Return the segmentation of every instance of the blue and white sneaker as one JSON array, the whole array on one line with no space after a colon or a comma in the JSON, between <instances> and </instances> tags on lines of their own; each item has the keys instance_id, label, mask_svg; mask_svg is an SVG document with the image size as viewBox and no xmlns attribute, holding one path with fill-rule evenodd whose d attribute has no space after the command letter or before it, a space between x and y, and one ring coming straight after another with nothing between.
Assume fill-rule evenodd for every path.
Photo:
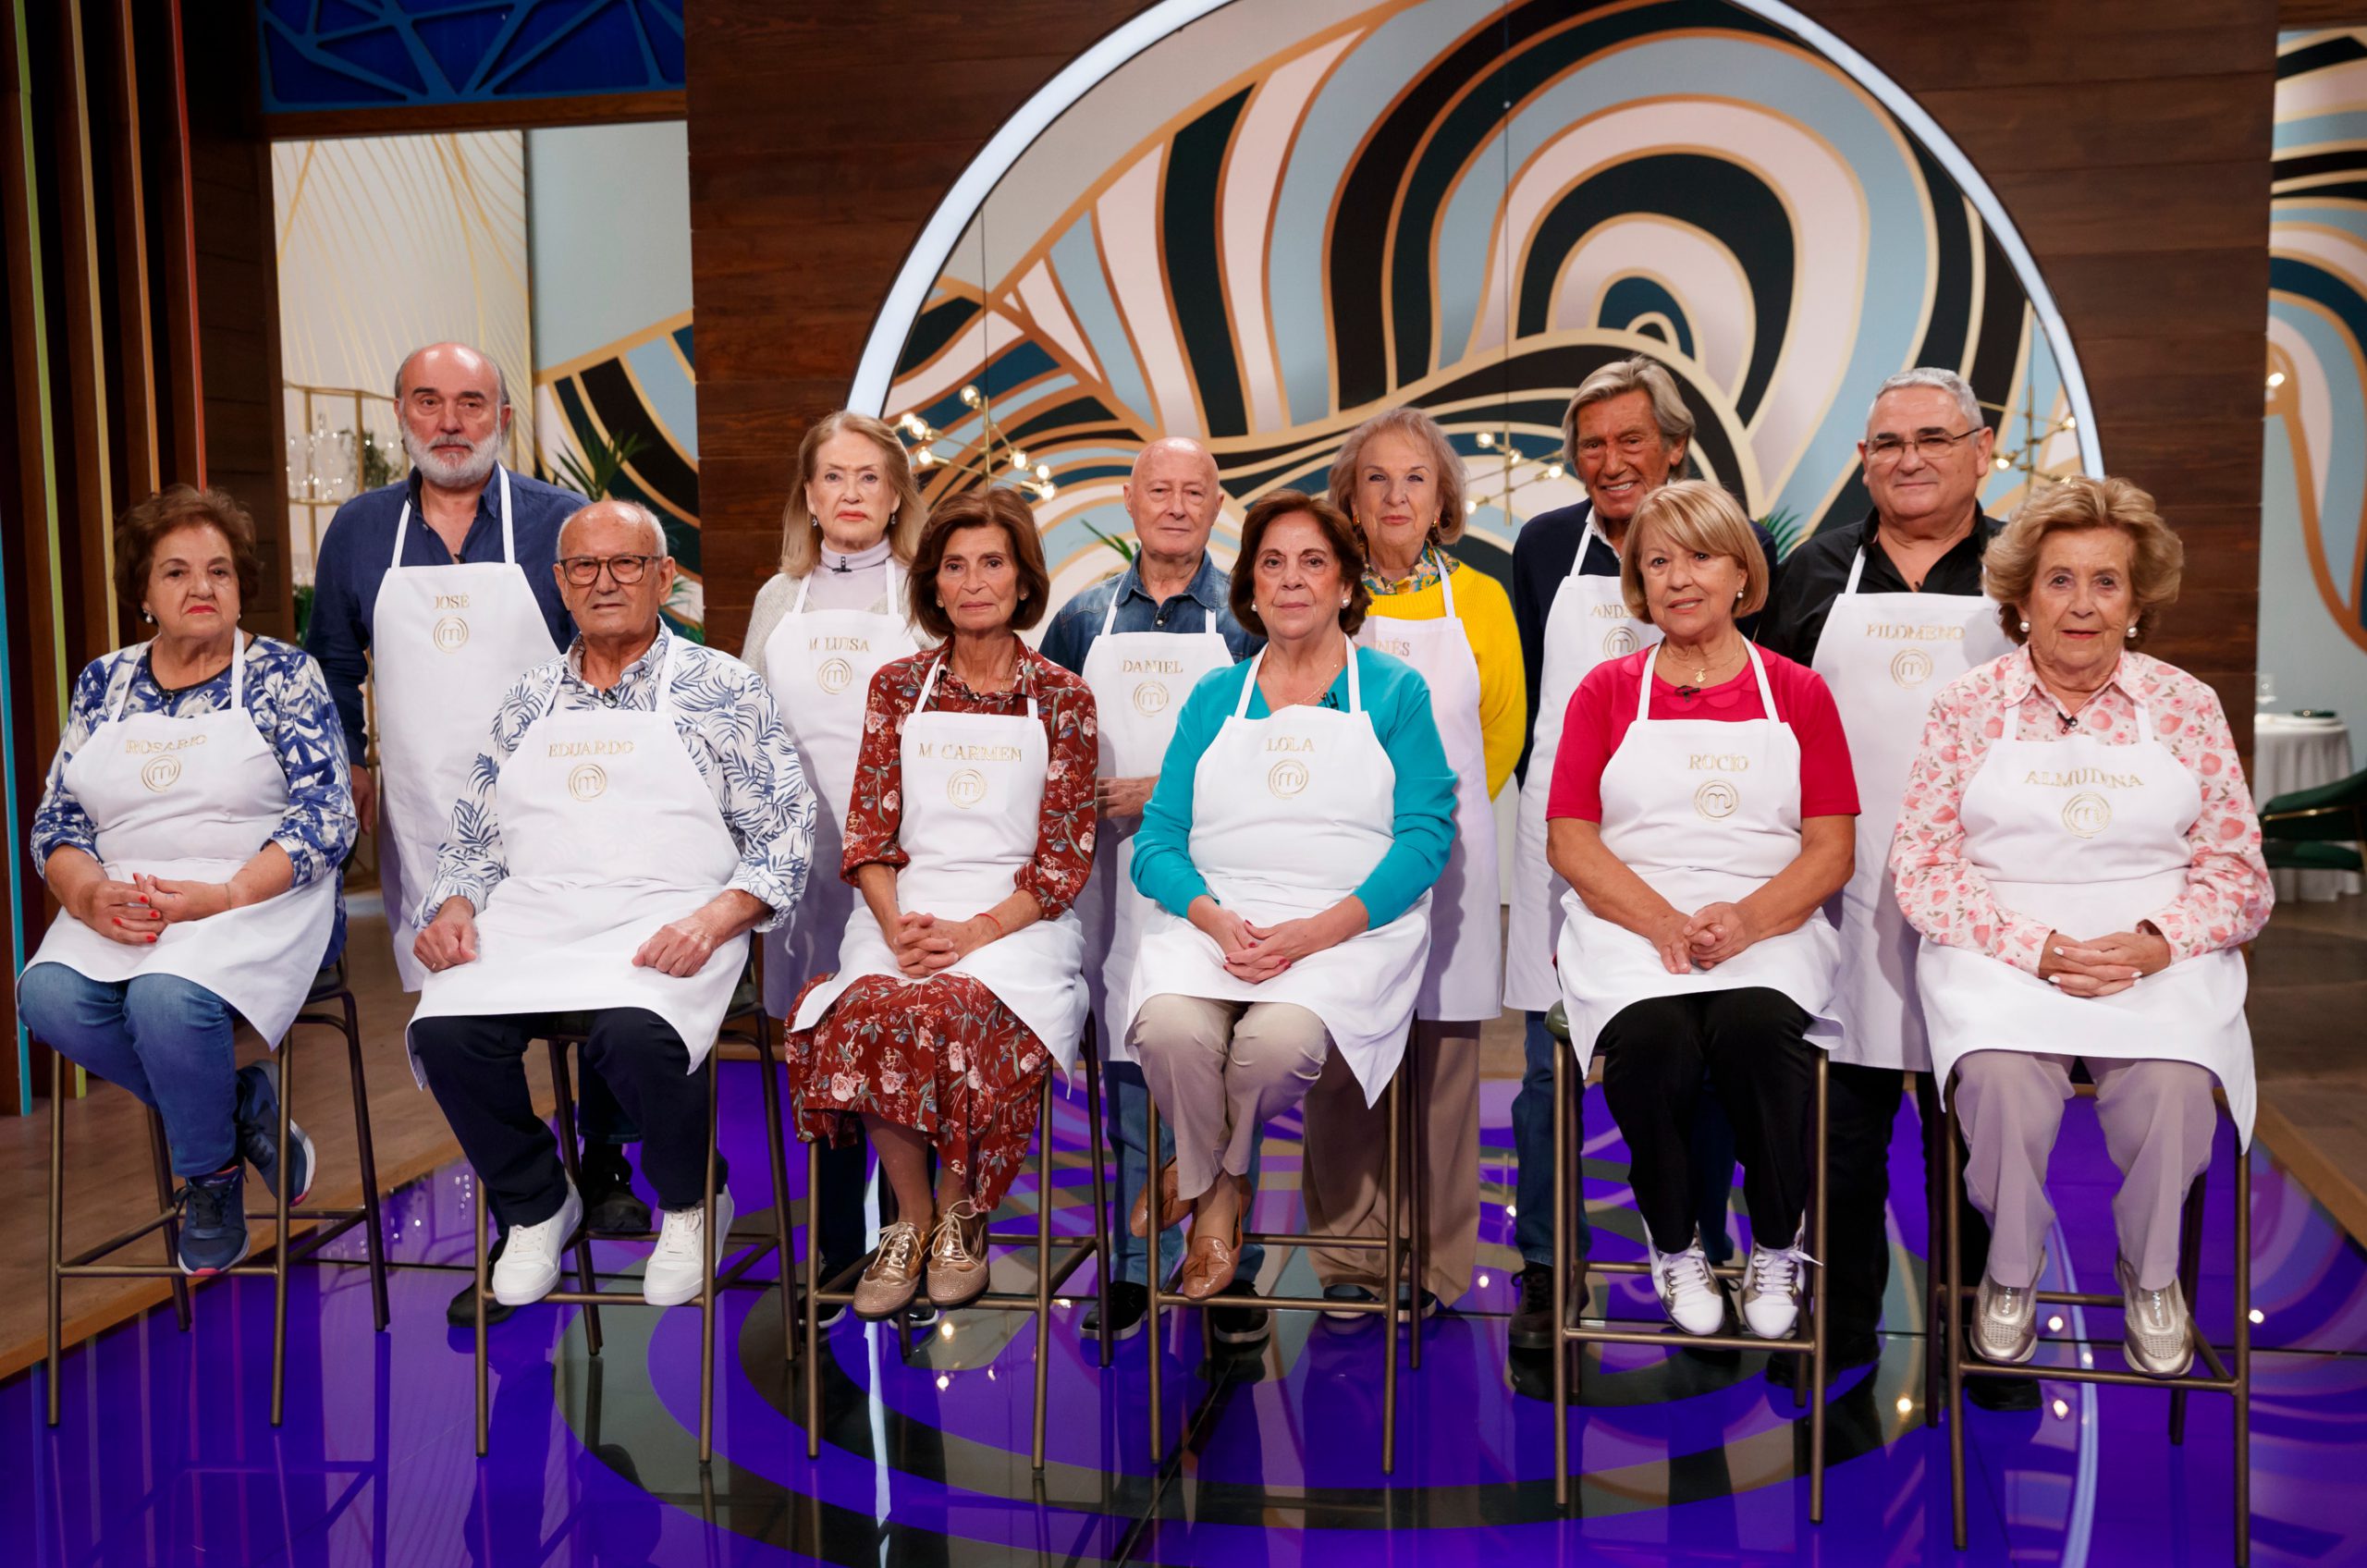
<instances>
[{"instance_id":1,"label":"blue and white sneaker","mask_svg":"<svg viewBox=\"0 0 2367 1568\"><path fill-rule=\"evenodd\" d=\"M179 1194L178 1266L184 1274L193 1278L208 1277L234 1267L248 1256L250 1241L243 1207L244 1170L235 1164L226 1171L189 1178Z\"/></svg>"},{"instance_id":2,"label":"blue and white sneaker","mask_svg":"<svg viewBox=\"0 0 2367 1568\"><path fill-rule=\"evenodd\" d=\"M278 1194L277 1136L279 1104L276 1062L265 1060L239 1070L235 1121L239 1150L276 1198ZM301 1204L308 1195L315 1167L313 1144L292 1119L289 1125L289 1154L294 1176L292 1204Z\"/></svg>"}]
</instances>

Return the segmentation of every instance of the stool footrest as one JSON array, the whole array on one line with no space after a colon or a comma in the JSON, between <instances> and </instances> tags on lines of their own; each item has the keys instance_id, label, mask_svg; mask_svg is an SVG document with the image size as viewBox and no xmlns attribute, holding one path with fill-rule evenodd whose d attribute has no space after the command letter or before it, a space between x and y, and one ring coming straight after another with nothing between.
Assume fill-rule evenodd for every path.
<instances>
[{"instance_id":1,"label":"stool footrest","mask_svg":"<svg viewBox=\"0 0 2367 1568\"><path fill-rule=\"evenodd\" d=\"M1699 1348L1738 1351L1764 1351L1773 1354L1814 1355L1816 1347L1811 1338L1769 1340L1748 1334L1693 1335L1677 1329L1673 1325L1622 1327L1608 1323L1601 1327L1582 1326L1578 1327L1564 1326L1560 1333L1565 1343L1668 1344L1677 1348Z\"/></svg>"}]
</instances>

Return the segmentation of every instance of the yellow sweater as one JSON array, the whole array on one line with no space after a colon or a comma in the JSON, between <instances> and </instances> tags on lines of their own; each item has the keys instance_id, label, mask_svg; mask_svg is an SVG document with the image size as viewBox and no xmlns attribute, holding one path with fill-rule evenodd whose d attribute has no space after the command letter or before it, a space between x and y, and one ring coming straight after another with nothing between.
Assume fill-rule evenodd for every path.
<instances>
[{"instance_id":1,"label":"yellow sweater","mask_svg":"<svg viewBox=\"0 0 2367 1568\"><path fill-rule=\"evenodd\" d=\"M1524 743L1526 726L1526 678L1516 621L1506 590L1485 572L1451 560L1456 611L1475 654L1480 689L1479 710L1490 796L1499 793L1512 775ZM1445 612L1441 587L1435 582L1416 592L1374 597L1370 608L1371 615L1418 620L1438 619Z\"/></svg>"}]
</instances>

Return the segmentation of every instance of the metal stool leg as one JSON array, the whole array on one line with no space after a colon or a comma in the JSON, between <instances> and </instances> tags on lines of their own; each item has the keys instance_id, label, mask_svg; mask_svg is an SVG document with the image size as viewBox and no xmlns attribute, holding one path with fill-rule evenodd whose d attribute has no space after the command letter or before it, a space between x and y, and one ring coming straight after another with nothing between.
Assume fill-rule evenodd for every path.
<instances>
[{"instance_id":1,"label":"metal stool leg","mask_svg":"<svg viewBox=\"0 0 2367 1568\"><path fill-rule=\"evenodd\" d=\"M1110 1293L1113 1254L1110 1202L1105 1177L1106 1145L1101 1077L1096 1027L1089 1015L1085 1029L1084 1048L1089 1128L1088 1133L1098 1319L1098 1366L1107 1369L1112 1363L1114 1343L1110 1327Z\"/></svg>"},{"instance_id":2,"label":"metal stool leg","mask_svg":"<svg viewBox=\"0 0 2367 1568\"><path fill-rule=\"evenodd\" d=\"M554 1091L559 1151L568 1182L580 1193L582 1182L574 1100L564 1042L546 1040ZM574 1248L579 1290L587 1293L595 1289L588 1225L579 1229ZM597 1356L604 1344L598 1306L586 1304L583 1308L588 1354Z\"/></svg>"},{"instance_id":3,"label":"metal stool leg","mask_svg":"<svg viewBox=\"0 0 2367 1568\"><path fill-rule=\"evenodd\" d=\"M758 1019L758 1069L761 1074L767 1157L774 1194L774 1242L781 1298L783 1362L793 1362L797 1354L797 1335L791 1303L795 1277L791 1204L789 1193L779 1069L772 1047L772 1019L760 1013Z\"/></svg>"},{"instance_id":4,"label":"metal stool leg","mask_svg":"<svg viewBox=\"0 0 2367 1568\"><path fill-rule=\"evenodd\" d=\"M474 1180L475 1213L472 1226L473 1244L473 1369L475 1449L478 1458L484 1457L488 1445L487 1265L488 1252L487 1231L492 1219L489 1191L480 1176Z\"/></svg>"},{"instance_id":5,"label":"metal stool leg","mask_svg":"<svg viewBox=\"0 0 2367 1568\"><path fill-rule=\"evenodd\" d=\"M1050 1330L1052 1253L1050 1219L1053 1206L1053 1072L1047 1063L1040 1090L1038 1134L1036 1296L1031 1469L1039 1476L1044 1469Z\"/></svg>"},{"instance_id":6,"label":"metal stool leg","mask_svg":"<svg viewBox=\"0 0 2367 1568\"><path fill-rule=\"evenodd\" d=\"M1947 1277L1939 1256L1945 1233L1944 1199L1944 1160L1939 1143L1944 1128L1942 1120L1921 1117L1919 1104L1919 1120L1922 1124L1926 1196L1926 1265L1925 1408L1928 1420L1936 1423L1953 1416L1945 1403L1945 1342L1954 1333L1957 1320L1954 1306L1945 1297Z\"/></svg>"},{"instance_id":7,"label":"metal stool leg","mask_svg":"<svg viewBox=\"0 0 2367 1568\"><path fill-rule=\"evenodd\" d=\"M148 1117L153 1179L160 1210L177 1214L162 1228L167 1263L177 1265L178 1229L168 1142L160 1115L152 1109ZM176 1269L170 1285L178 1328L186 1333L192 1322L190 1282Z\"/></svg>"},{"instance_id":8,"label":"metal stool leg","mask_svg":"<svg viewBox=\"0 0 2367 1568\"><path fill-rule=\"evenodd\" d=\"M59 1424L62 1347L63 1221L65 1059L53 1053L50 1059L50 1091L51 1106L48 1236L48 1264L46 1275L46 1423L53 1427Z\"/></svg>"},{"instance_id":9,"label":"metal stool leg","mask_svg":"<svg viewBox=\"0 0 2367 1568\"><path fill-rule=\"evenodd\" d=\"M1809 1517L1811 1524L1821 1524L1823 1514L1828 1363L1827 1318L1828 1291L1828 1253L1827 1222L1829 1138L1829 1054L1820 1049L1816 1054L1814 1158L1810 1174L1812 1195L1810 1256L1814 1260L1809 1305L1812 1337L1810 1392L1810 1479Z\"/></svg>"},{"instance_id":10,"label":"metal stool leg","mask_svg":"<svg viewBox=\"0 0 2367 1568\"><path fill-rule=\"evenodd\" d=\"M295 1047L291 1041L283 1041L278 1056L278 1109L276 1136L276 1159L280 1179L275 1205L275 1242L272 1269L273 1332L270 1424L276 1427L283 1423L288 1274L291 1248L292 1169L289 1160Z\"/></svg>"},{"instance_id":11,"label":"metal stool leg","mask_svg":"<svg viewBox=\"0 0 2367 1568\"><path fill-rule=\"evenodd\" d=\"M1155 1155L1159 1148L1160 1118L1156 1097L1146 1093L1146 1147L1154 1155L1150 1175L1149 1227L1153 1233L1146 1238L1146 1269L1149 1286L1147 1309L1147 1338L1148 1344L1148 1379L1147 1395L1151 1461L1155 1466L1163 1459L1163 1429L1161 1406L1163 1354L1159 1296L1168 1284L1160 1261L1161 1232L1157 1230L1159 1218L1159 1183Z\"/></svg>"},{"instance_id":12,"label":"metal stool leg","mask_svg":"<svg viewBox=\"0 0 2367 1568\"><path fill-rule=\"evenodd\" d=\"M1384 1396L1383 1475L1393 1475L1398 1371L1396 1352L1400 1294L1394 1284L1405 1257L1407 1207L1403 1201L1400 1127L1404 1106L1412 1097L1405 1093L1405 1076L1402 1068L1391 1080L1384 1186L1388 1195L1387 1235L1389 1243L1389 1267L1381 1272L1389 1283L1385 1286L1383 1354Z\"/></svg>"},{"instance_id":13,"label":"metal stool leg","mask_svg":"<svg viewBox=\"0 0 2367 1568\"><path fill-rule=\"evenodd\" d=\"M1413 1071L1407 1100L1407 1191L1410 1198L1408 1225L1407 1298L1412 1309L1409 1323L1409 1366L1415 1371L1421 1367L1423 1330L1422 1296L1426 1284L1428 1253L1430 1171L1427 1121L1429 1097L1425 1089L1423 1072L1426 1060L1435 1066L1442 1060L1443 1048L1428 1049L1422 1023L1417 1019L1409 1025L1409 1065Z\"/></svg>"},{"instance_id":14,"label":"metal stool leg","mask_svg":"<svg viewBox=\"0 0 2367 1568\"><path fill-rule=\"evenodd\" d=\"M389 1328L390 1317L381 1198L376 1175L374 1140L364 1062L359 1032L356 1001L350 989L339 994L344 1020L343 1028L348 1047L350 1084L353 1101L368 1263L373 1296L374 1331L382 1333Z\"/></svg>"},{"instance_id":15,"label":"metal stool leg","mask_svg":"<svg viewBox=\"0 0 2367 1568\"><path fill-rule=\"evenodd\" d=\"M1961 1260L1962 1162L1957 1135L1958 1124L1955 1104L1950 1100L1943 1121L1945 1183L1945 1320L1947 1327L1947 1415L1953 1540L1956 1550L1964 1551L1968 1540L1963 1407L1965 1335L1957 1329L1963 1286Z\"/></svg>"},{"instance_id":16,"label":"metal stool leg","mask_svg":"<svg viewBox=\"0 0 2367 1568\"><path fill-rule=\"evenodd\" d=\"M804 1291L799 1311L804 1356L804 1418L807 1459L818 1458L822 1366L819 1349L818 1305L815 1298L820 1284L819 1216L820 1145L818 1140L806 1143L806 1231L804 1253Z\"/></svg>"},{"instance_id":17,"label":"metal stool leg","mask_svg":"<svg viewBox=\"0 0 2367 1568\"><path fill-rule=\"evenodd\" d=\"M2247 1568L2250 1543L2250 1510L2249 1475L2250 1416L2249 1402L2250 1386L2250 1231L2251 1179L2249 1152L2239 1145L2236 1152L2237 1170L2232 1298L2234 1346L2233 1476L2236 1568Z\"/></svg>"},{"instance_id":18,"label":"metal stool leg","mask_svg":"<svg viewBox=\"0 0 2367 1568\"><path fill-rule=\"evenodd\" d=\"M2201 1338L2199 1290L2200 1254L2207 1170L2192 1183L2182 1209L2178 1276L2191 1317L2191 1333L2197 1340ZM2173 1390L2169 1403L2169 1441L2175 1446L2184 1443L2188 1400L2187 1390Z\"/></svg>"},{"instance_id":19,"label":"metal stool leg","mask_svg":"<svg viewBox=\"0 0 2367 1568\"><path fill-rule=\"evenodd\" d=\"M707 1130L703 1205L703 1276L698 1302L701 1315L699 1462L703 1469L711 1463L716 1324L716 1273L724 1241L715 1233L719 1132L717 1107L719 1063L712 1048L702 1067L707 1077Z\"/></svg>"},{"instance_id":20,"label":"metal stool leg","mask_svg":"<svg viewBox=\"0 0 2367 1568\"><path fill-rule=\"evenodd\" d=\"M1570 1396L1570 1347L1562 1333L1567 1323L1569 1250L1569 1169L1567 1093L1564 1080L1564 1046L1554 1041L1552 1069L1552 1106L1554 1203L1552 1223L1553 1280L1551 1297L1553 1337L1552 1407L1554 1425L1554 1475L1556 1508L1566 1509L1569 1496L1568 1410Z\"/></svg>"}]
</instances>

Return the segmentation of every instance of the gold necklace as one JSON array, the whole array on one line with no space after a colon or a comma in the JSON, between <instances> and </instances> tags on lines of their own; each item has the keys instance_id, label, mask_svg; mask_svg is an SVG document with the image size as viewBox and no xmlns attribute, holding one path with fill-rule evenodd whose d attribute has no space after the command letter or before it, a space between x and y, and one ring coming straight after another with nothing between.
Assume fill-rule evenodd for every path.
<instances>
[{"instance_id":1,"label":"gold necklace","mask_svg":"<svg viewBox=\"0 0 2367 1568\"><path fill-rule=\"evenodd\" d=\"M1306 695L1285 703L1276 704L1269 701L1269 709L1315 703L1326 692L1343 667L1343 660L1337 655L1327 668L1317 683Z\"/></svg>"},{"instance_id":2,"label":"gold necklace","mask_svg":"<svg viewBox=\"0 0 2367 1568\"><path fill-rule=\"evenodd\" d=\"M1697 690L1705 688L1711 684L1711 673L1713 668L1723 671L1729 655L1721 653L1713 659L1699 656L1692 658L1696 667L1690 687ZM1686 656L1675 653L1664 641L1661 646L1662 653L1680 661Z\"/></svg>"}]
</instances>

